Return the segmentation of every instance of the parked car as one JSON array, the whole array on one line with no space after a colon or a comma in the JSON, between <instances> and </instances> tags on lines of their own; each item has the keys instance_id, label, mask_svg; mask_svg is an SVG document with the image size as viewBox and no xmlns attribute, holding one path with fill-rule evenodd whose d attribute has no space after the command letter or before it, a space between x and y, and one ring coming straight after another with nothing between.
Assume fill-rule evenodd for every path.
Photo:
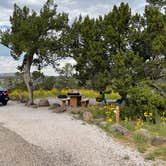
<instances>
[{"instance_id":1,"label":"parked car","mask_svg":"<svg viewBox=\"0 0 166 166\"><path fill-rule=\"evenodd\" d=\"M0 101L3 105L7 105L8 99L9 101L8 91L5 89L1 87L0 88Z\"/></svg>"}]
</instances>

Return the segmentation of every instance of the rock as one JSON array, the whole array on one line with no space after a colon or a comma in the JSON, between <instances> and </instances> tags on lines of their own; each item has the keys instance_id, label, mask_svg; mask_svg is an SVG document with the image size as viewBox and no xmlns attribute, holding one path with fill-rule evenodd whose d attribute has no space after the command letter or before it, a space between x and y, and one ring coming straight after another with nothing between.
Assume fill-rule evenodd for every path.
<instances>
[{"instance_id":1,"label":"rock","mask_svg":"<svg viewBox=\"0 0 166 166\"><path fill-rule=\"evenodd\" d=\"M157 146L161 145L166 144L166 137L162 137L156 136L158 137L154 137L151 142L151 143L153 146Z\"/></svg>"},{"instance_id":2,"label":"rock","mask_svg":"<svg viewBox=\"0 0 166 166\"><path fill-rule=\"evenodd\" d=\"M129 130L125 128L119 124L113 124L115 125L111 125L109 129L118 133L122 135L128 135L129 134Z\"/></svg>"},{"instance_id":3,"label":"rock","mask_svg":"<svg viewBox=\"0 0 166 166\"><path fill-rule=\"evenodd\" d=\"M100 123L104 122L104 119L102 118L98 118L100 119L94 119L93 121L96 125L100 125Z\"/></svg>"},{"instance_id":4,"label":"rock","mask_svg":"<svg viewBox=\"0 0 166 166\"><path fill-rule=\"evenodd\" d=\"M142 135L147 138L150 136L149 131L146 129L141 128L141 129L135 131L135 133L141 134Z\"/></svg>"},{"instance_id":5,"label":"rock","mask_svg":"<svg viewBox=\"0 0 166 166\"><path fill-rule=\"evenodd\" d=\"M61 107L61 105L57 103L54 103L50 105L49 109L55 109L59 107Z\"/></svg>"},{"instance_id":6,"label":"rock","mask_svg":"<svg viewBox=\"0 0 166 166\"><path fill-rule=\"evenodd\" d=\"M22 103L27 103L28 101L28 99L24 97L25 98L21 98L23 99L19 101Z\"/></svg>"},{"instance_id":7,"label":"rock","mask_svg":"<svg viewBox=\"0 0 166 166\"><path fill-rule=\"evenodd\" d=\"M84 109L80 107L71 107L70 110L71 113L74 114L78 114L85 111L84 110Z\"/></svg>"},{"instance_id":8,"label":"rock","mask_svg":"<svg viewBox=\"0 0 166 166\"><path fill-rule=\"evenodd\" d=\"M83 120L88 121L92 121L93 120L93 116L91 112L85 111L83 114Z\"/></svg>"},{"instance_id":9,"label":"rock","mask_svg":"<svg viewBox=\"0 0 166 166\"><path fill-rule=\"evenodd\" d=\"M39 107L35 104L30 106L32 107L30 108L34 108L35 109Z\"/></svg>"},{"instance_id":10,"label":"rock","mask_svg":"<svg viewBox=\"0 0 166 166\"><path fill-rule=\"evenodd\" d=\"M79 114L75 114L72 116L76 119L80 119L80 115Z\"/></svg>"},{"instance_id":11,"label":"rock","mask_svg":"<svg viewBox=\"0 0 166 166\"><path fill-rule=\"evenodd\" d=\"M108 122L101 122L100 121L99 126L102 128L106 127L107 123Z\"/></svg>"},{"instance_id":12,"label":"rock","mask_svg":"<svg viewBox=\"0 0 166 166\"><path fill-rule=\"evenodd\" d=\"M58 107L54 109L53 112L56 113L62 113L66 111L67 110L66 107Z\"/></svg>"},{"instance_id":13,"label":"rock","mask_svg":"<svg viewBox=\"0 0 166 166\"><path fill-rule=\"evenodd\" d=\"M48 100L46 99L40 99L38 105L40 107L48 107L50 105Z\"/></svg>"}]
</instances>

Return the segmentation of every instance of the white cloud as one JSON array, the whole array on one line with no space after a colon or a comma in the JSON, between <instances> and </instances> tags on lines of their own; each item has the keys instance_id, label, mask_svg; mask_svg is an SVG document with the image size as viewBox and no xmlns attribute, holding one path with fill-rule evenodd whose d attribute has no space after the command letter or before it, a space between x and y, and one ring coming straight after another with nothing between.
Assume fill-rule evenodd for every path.
<instances>
[{"instance_id":1,"label":"white cloud","mask_svg":"<svg viewBox=\"0 0 166 166\"><path fill-rule=\"evenodd\" d=\"M12 13L12 9L7 9L0 7L1 14L0 15L0 25L10 25L9 20L9 18Z\"/></svg>"},{"instance_id":2,"label":"white cloud","mask_svg":"<svg viewBox=\"0 0 166 166\"><path fill-rule=\"evenodd\" d=\"M39 7L43 5L46 1L47 0L14 0L14 3L19 4L17 5L26 6L24 5L28 6L33 9L37 7L39 10Z\"/></svg>"},{"instance_id":3,"label":"white cloud","mask_svg":"<svg viewBox=\"0 0 166 166\"><path fill-rule=\"evenodd\" d=\"M12 57L0 56L0 73L10 73L17 72L16 66L17 67L20 63L20 62L13 59Z\"/></svg>"},{"instance_id":4,"label":"white cloud","mask_svg":"<svg viewBox=\"0 0 166 166\"><path fill-rule=\"evenodd\" d=\"M49 66L41 70L44 74L45 75L52 76L56 76L59 74L51 67L53 66ZM76 63L76 61L71 58L67 58L65 59L64 59L60 61L59 60L60 66L59 67L61 68L65 66L66 63L71 63L69 64L75 65ZM34 68L31 70L33 71L36 69Z\"/></svg>"},{"instance_id":5,"label":"white cloud","mask_svg":"<svg viewBox=\"0 0 166 166\"><path fill-rule=\"evenodd\" d=\"M59 1L59 3L64 4L76 5L77 3L77 1L75 0L63 0ZM58 1L57 0L57 2L58 2Z\"/></svg>"}]
</instances>

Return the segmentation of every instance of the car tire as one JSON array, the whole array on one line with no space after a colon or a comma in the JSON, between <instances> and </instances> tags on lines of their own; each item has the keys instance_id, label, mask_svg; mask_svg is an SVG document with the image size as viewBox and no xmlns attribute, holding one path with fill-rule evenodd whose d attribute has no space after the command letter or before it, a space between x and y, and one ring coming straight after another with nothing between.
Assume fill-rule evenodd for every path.
<instances>
[{"instance_id":1,"label":"car tire","mask_svg":"<svg viewBox=\"0 0 166 166\"><path fill-rule=\"evenodd\" d=\"M4 106L7 105L7 101L3 101L2 103Z\"/></svg>"}]
</instances>

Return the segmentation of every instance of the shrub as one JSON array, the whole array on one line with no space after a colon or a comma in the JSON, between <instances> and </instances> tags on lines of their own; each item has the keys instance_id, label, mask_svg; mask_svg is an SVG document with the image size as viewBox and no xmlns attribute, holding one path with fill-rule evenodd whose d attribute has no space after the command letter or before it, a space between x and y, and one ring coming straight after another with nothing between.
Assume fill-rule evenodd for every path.
<instances>
[{"instance_id":1,"label":"shrub","mask_svg":"<svg viewBox=\"0 0 166 166\"><path fill-rule=\"evenodd\" d=\"M148 137L140 133L134 133L133 138L136 144L144 144L148 142Z\"/></svg>"},{"instance_id":2,"label":"shrub","mask_svg":"<svg viewBox=\"0 0 166 166\"><path fill-rule=\"evenodd\" d=\"M87 108L91 111L91 112L94 118L99 119L97 118L102 118L108 122L108 123L112 123L115 119L115 112L114 114L115 107L112 105L103 106L99 106L95 105L97 106L91 106Z\"/></svg>"},{"instance_id":3,"label":"shrub","mask_svg":"<svg viewBox=\"0 0 166 166\"><path fill-rule=\"evenodd\" d=\"M11 100L17 100L17 99L20 94L24 97L27 98L28 96L28 92L26 91L24 91L17 89L15 90L14 90L11 92L10 92L9 96Z\"/></svg>"},{"instance_id":4,"label":"shrub","mask_svg":"<svg viewBox=\"0 0 166 166\"><path fill-rule=\"evenodd\" d=\"M153 115L152 118L153 119L158 115L160 115L161 116L165 110L165 106L166 102L165 98L159 95L155 90L151 88L146 85L145 85L141 87L139 86L131 88L129 92L129 97L127 101L123 104L121 113L122 118L126 117L126 116L130 118L135 119L139 118L146 119L145 114L145 113L149 115Z\"/></svg>"}]
</instances>

